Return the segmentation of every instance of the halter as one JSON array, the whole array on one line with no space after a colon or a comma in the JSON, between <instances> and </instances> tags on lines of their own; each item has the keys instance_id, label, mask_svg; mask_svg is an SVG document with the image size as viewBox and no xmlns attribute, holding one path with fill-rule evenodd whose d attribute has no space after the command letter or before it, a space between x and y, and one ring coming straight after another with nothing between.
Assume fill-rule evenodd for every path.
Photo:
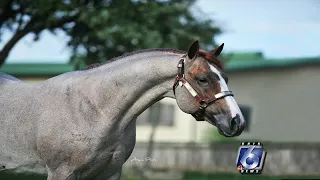
<instances>
[{"instance_id":1,"label":"halter","mask_svg":"<svg viewBox=\"0 0 320 180\"><path fill-rule=\"evenodd\" d=\"M175 90L178 85L185 87L188 91L196 100L199 104L199 106L198 110L194 113L190 114L198 121L204 121L203 117L205 112L205 109L212 103L219 99L223 98L227 96L233 96L233 93L230 91L223 91L219 93L214 95L214 97L209 98L205 97L201 97L194 89L190 84L185 78L184 66L185 60L185 54L180 60L177 66L178 70L178 73L175 79L173 86L173 91L175 95Z\"/></svg>"}]
</instances>

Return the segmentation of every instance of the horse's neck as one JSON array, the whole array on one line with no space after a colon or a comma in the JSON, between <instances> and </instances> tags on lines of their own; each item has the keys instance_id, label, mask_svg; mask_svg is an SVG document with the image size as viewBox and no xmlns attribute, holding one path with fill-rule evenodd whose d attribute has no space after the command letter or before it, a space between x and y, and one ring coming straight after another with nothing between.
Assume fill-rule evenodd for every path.
<instances>
[{"instance_id":1,"label":"horse's neck","mask_svg":"<svg viewBox=\"0 0 320 180\"><path fill-rule=\"evenodd\" d=\"M131 55L115 61L84 72L90 80L83 83L79 88L86 89L84 93L100 109L100 112L105 114L109 121L122 121L121 126L127 124L141 113L152 104L165 97L173 97L172 88L177 71L177 66L179 59L182 55L176 53L160 52L147 52Z\"/></svg>"}]
</instances>

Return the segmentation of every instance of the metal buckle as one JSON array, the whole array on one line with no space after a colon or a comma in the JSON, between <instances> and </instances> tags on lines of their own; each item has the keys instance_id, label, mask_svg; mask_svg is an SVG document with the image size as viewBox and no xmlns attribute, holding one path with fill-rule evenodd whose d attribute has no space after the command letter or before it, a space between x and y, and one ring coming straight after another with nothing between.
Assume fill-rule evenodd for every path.
<instances>
[{"instance_id":1,"label":"metal buckle","mask_svg":"<svg viewBox=\"0 0 320 180\"><path fill-rule=\"evenodd\" d=\"M207 106L208 108L208 103L204 100L202 100L198 103L200 104L200 108L205 109Z\"/></svg>"}]
</instances>

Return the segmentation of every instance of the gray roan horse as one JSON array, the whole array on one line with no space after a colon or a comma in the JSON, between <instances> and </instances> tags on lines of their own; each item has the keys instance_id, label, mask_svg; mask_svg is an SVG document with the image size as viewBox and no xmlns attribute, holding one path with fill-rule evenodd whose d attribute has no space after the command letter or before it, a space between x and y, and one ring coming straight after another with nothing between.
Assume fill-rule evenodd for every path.
<instances>
[{"instance_id":1,"label":"gray roan horse","mask_svg":"<svg viewBox=\"0 0 320 180\"><path fill-rule=\"evenodd\" d=\"M174 98L181 110L194 116L197 121L206 121L216 126L221 134L227 137L238 136L243 130L245 122L237 104L227 86L227 77L222 71L222 65L217 58L223 48L223 44L212 51L200 50L197 40L189 48L188 52L169 49L163 49L143 50L125 55L93 68L66 73L39 83L26 83L6 74L0 74L0 168L4 170L19 172L32 172L48 174L48 180L86 180L99 179L119 180L121 175L122 167L131 154L136 142L136 117L154 103L165 97Z\"/></svg>"}]
</instances>

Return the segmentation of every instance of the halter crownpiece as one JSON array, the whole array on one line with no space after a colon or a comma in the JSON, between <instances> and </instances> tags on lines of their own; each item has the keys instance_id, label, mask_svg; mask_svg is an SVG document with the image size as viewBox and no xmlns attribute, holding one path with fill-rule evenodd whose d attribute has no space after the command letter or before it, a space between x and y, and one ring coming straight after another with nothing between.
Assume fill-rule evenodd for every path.
<instances>
[{"instance_id":1,"label":"halter crownpiece","mask_svg":"<svg viewBox=\"0 0 320 180\"><path fill-rule=\"evenodd\" d=\"M182 86L180 87L185 87L188 91L196 100L199 104L199 108L196 112L191 114L197 121L204 121L203 117L204 115L205 108L206 108L212 103L219 99L223 98L227 96L233 96L233 93L230 91L223 91L217 94L210 98L205 97L201 97L191 85L185 78L184 66L185 60L185 54L180 60L177 66L178 69L178 73L175 79L173 86L173 91L175 95L175 90L178 85Z\"/></svg>"}]
</instances>

